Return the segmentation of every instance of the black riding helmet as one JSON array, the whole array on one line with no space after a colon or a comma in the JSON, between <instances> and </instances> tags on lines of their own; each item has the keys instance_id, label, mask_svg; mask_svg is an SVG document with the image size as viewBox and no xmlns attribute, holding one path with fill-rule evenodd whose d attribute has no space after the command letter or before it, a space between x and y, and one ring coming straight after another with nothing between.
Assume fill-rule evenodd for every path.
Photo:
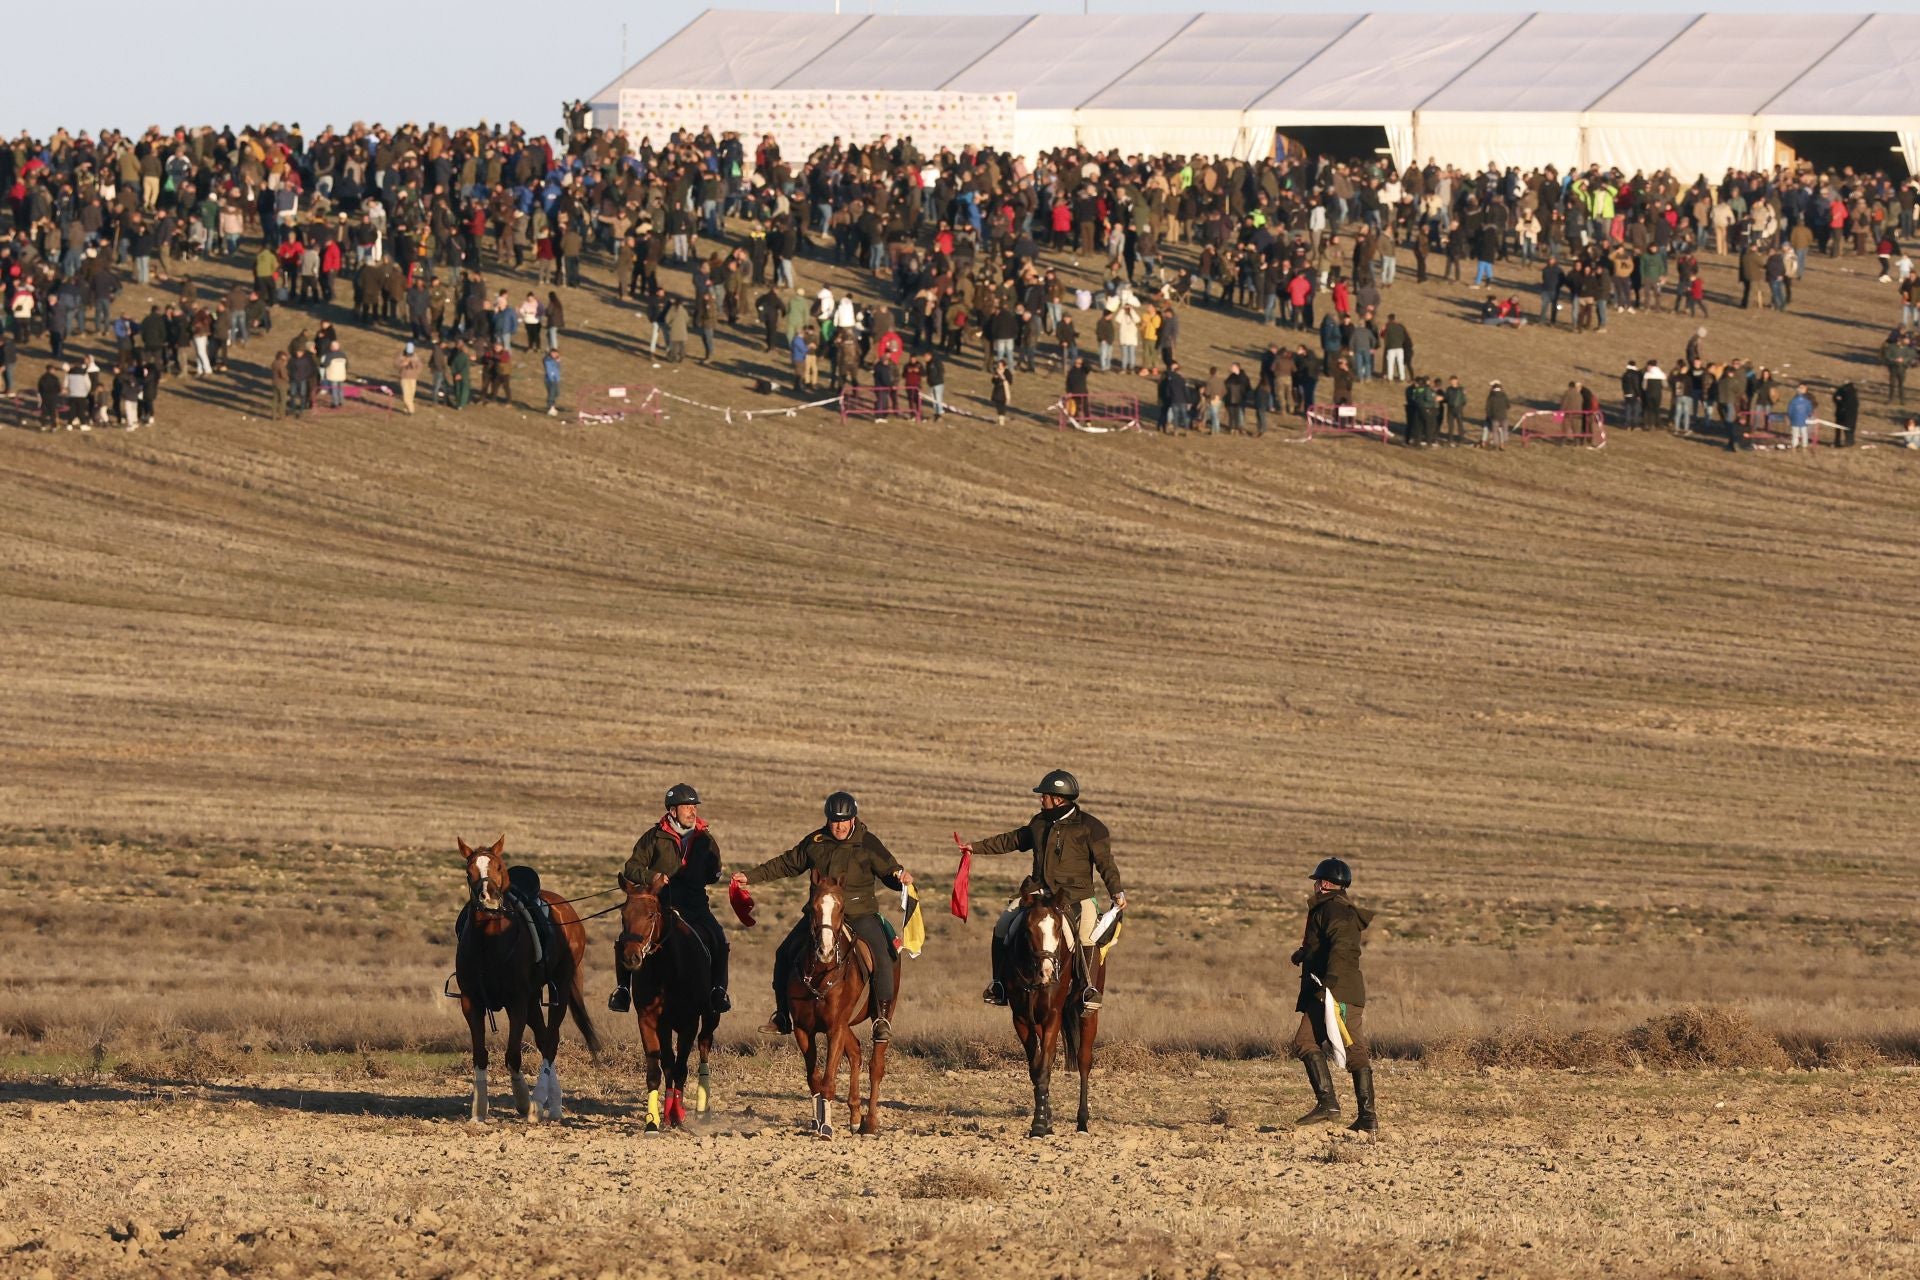
<instances>
[{"instance_id":1,"label":"black riding helmet","mask_svg":"<svg viewBox=\"0 0 1920 1280\"><path fill-rule=\"evenodd\" d=\"M670 788L665 794L665 807L671 809L684 805L700 805L701 801L696 789L689 784L679 783Z\"/></svg>"},{"instance_id":2,"label":"black riding helmet","mask_svg":"<svg viewBox=\"0 0 1920 1280\"><path fill-rule=\"evenodd\" d=\"M855 819L859 813L856 799L849 792L837 791L827 797L824 806L824 815L829 822L848 821Z\"/></svg>"},{"instance_id":3,"label":"black riding helmet","mask_svg":"<svg viewBox=\"0 0 1920 1280\"><path fill-rule=\"evenodd\" d=\"M1033 790L1034 795L1051 795L1074 801L1079 796L1079 787L1074 775L1064 770L1057 769L1049 772Z\"/></svg>"},{"instance_id":4,"label":"black riding helmet","mask_svg":"<svg viewBox=\"0 0 1920 1280\"><path fill-rule=\"evenodd\" d=\"M1342 888L1349 888L1352 883L1352 875L1350 867L1342 860L1330 857L1319 862L1310 875L1310 879L1316 882L1324 880L1335 883Z\"/></svg>"}]
</instances>

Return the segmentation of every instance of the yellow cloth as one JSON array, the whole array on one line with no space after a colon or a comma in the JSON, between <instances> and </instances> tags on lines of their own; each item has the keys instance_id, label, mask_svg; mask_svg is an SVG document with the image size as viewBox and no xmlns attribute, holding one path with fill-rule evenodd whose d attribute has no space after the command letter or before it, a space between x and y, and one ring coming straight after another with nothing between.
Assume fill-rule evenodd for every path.
<instances>
[{"instance_id":1,"label":"yellow cloth","mask_svg":"<svg viewBox=\"0 0 1920 1280\"><path fill-rule=\"evenodd\" d=\"M907 884L902 891L904 916L900 935L902 948L908 956L917 958L925 947L926 930L917 892L913 885Z\"/></svg>"}]
</instances>

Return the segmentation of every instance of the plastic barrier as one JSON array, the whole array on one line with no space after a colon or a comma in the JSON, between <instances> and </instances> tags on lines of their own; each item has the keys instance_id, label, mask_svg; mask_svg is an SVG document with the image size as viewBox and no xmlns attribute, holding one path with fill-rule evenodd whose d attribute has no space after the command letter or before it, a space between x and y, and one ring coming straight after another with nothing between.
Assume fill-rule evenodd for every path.
<instances>
[{"instance_id":1,"label":"plastic barrier","mask_svg":"<svg viewBox=\"0 0 1920 1280\"><path fill-rule=\"evenodd\" d=\"M582 424L603 424L623 421L632 416L651 415L656 421L665 416L657 387L623 386L589 387L578 394L575 421Z\"/></svg>"},{"instance_id":2,"label":"plastic barrier","mask_svg":"<svg viewBox=\"0 0 1920 1280\"><path fill-rule=\"evenodd\" d=\"M1059 428L1095 432L1122 430L1138 430L1141 426L1138 396L1087 393L1064 395L1059 403Z\"/></svg>"},{"instance_id":3,"label":"plastic barrier","mask_svg":"<svg viewBox=\"0 0 1920 1280\"><path fill-rule=\"evenodd\" d=\"M1589 411L1530 411L1522 415L1514 425L1514 433L1523 445L1537 440L1555 443L1583 443L1595 448L1604 447L1607 441L1603 411L1596 409Z\"/></svg>"},{"instance_id":4,"label":"plastic barrier","mask_svg":"<svg viewBox=\"0 0 1920 1280\"><path fill-rule=\"evenodd\" d=\"M1389 444L1392 440L1391 418L1387 410L1377 406L1349 405L1313 405L1307 411L1306 439L1311 439L1318 435L1364 435Z\"/></svg>"}]
</instances>

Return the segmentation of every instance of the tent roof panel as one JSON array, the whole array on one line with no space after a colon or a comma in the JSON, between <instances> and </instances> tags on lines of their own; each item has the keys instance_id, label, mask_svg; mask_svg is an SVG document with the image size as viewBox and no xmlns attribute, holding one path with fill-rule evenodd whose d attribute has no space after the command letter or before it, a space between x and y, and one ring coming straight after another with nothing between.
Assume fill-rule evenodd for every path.
<instances>
[{"instance_id":1,"label":"tent roof panel","mask_svg":"<svg viewBox=\"0 0 1920 1280\"><path fill-rule=\"evenodd\" d=\"M741 13L708 9L588 101L614 101L622 89L684 89L701 90L766 89L805 65L869 19L867 15L838 15L826 13Z\"/></svg>"},{"instance_id":2,"label":"tent roof panel","mask_svg":"<svg viewBox=\"0 0 1920 1280\"><path fill-rule=\"evenodd\" d=\"M1076 15L1042 14L940 88L957 92L1017 92L1019 110L1076 108L1128 71L1191 21L1192 14L1116 14Z\"/></svg>"},{"instance_id":3,"label":"tent roof panel","mask_svg":"<svg viewBox=\"0 0 1920 1280\"><path fill-rule=\"evenodd\" d=\"M1920 15L1882 13L1871 16L1796 81L1763 106L1766 116L1908 117L1920 115Z\"/></svg>"},{"instance_id":4,"label":"tent roof panel","mask_svg":"<svg viewBox=\"0 0 1920 1280\"><path fill-rule=\"evenodd\" d=\"M1582 112L1695 21L1696 15L1653 13L1610 14L1588 13L1536 13L1525 21L1499 48L1421 104L1420 111L1513 113Z\"/></svg>"},{"instance_id":5,"label":"tent roof panel","mask_svg":"<svg viewBox=\"0 0 1920 1280\"><path fill-rule=\"evenodd\" d=\"M1033 19L1023 15L963 16L906 16L884 15L867 17L854 31L776 83L758 87L809 90L862 90L893 91L936 89L984 56Z\"/></svg>"},{"instance_id":6,"label":"tent roof panel","mask_svg":"<svg viewBox=\"0 0 1920 1280\"><path fill-rule=\"evenodd\" d=\"M1203 14L1084 106L1094 109L1244 110L1360 21L1355 15L1279 14Z\"/></svg>"},{"instance_id":7,"label":"tent roof panel","mask_svg":"<svg viewBox=\"0 0 1920 1280\"><path fill-rule=\"evenodd\" d=\"M1860 24L1859 16L1779 13L1764 14L1707 13L1592 105L1596 111L1683 115L1723 114L1752 115L1795 80Z\"/></svg>"},{"instance_id":8,"label":"tent roof panel","mask_svg":"<svg viewBox=\"0 0 1920 1280\"><path fill-rule=\"evenodd\" d=\"M1409 111L1454 79L1522 24L1525 14L1443 14L1395 13L1369 15L1253 105L1255 110L1352 111Z\"/></svg>"}]
</instances>

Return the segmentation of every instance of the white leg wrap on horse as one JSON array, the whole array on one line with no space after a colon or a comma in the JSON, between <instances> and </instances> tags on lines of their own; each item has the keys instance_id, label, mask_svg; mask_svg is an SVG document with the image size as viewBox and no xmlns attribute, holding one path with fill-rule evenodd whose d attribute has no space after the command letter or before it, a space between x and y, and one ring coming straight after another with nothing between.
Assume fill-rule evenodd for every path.
<instances>
[{"instance_id":1,"label":"white leg wrap on horse","mask_svg":"<svg viewBox=\"0 0 1920 1280\"><path fill-rule=\"evenodd\" d=\"M487 1089L487 1068L481 1067L474 1069L473 1077L474 1083L471 1107L471 1119L476 1122L483 1122L487 1117L488 1100Z\"/></svg>"},{"instance_id":2,"label":"white leg wrap on horse","mask_svg":"<svg viewBox=\"0 0 1920 1280\"><path fill-rule=\"evenodd\" d=\"M558 1120L563 1119L562 1090L553 1061L543 1061L540 1077L545 1086L546 1115L548 1119Z\"/></svg>"}]
</instances>

